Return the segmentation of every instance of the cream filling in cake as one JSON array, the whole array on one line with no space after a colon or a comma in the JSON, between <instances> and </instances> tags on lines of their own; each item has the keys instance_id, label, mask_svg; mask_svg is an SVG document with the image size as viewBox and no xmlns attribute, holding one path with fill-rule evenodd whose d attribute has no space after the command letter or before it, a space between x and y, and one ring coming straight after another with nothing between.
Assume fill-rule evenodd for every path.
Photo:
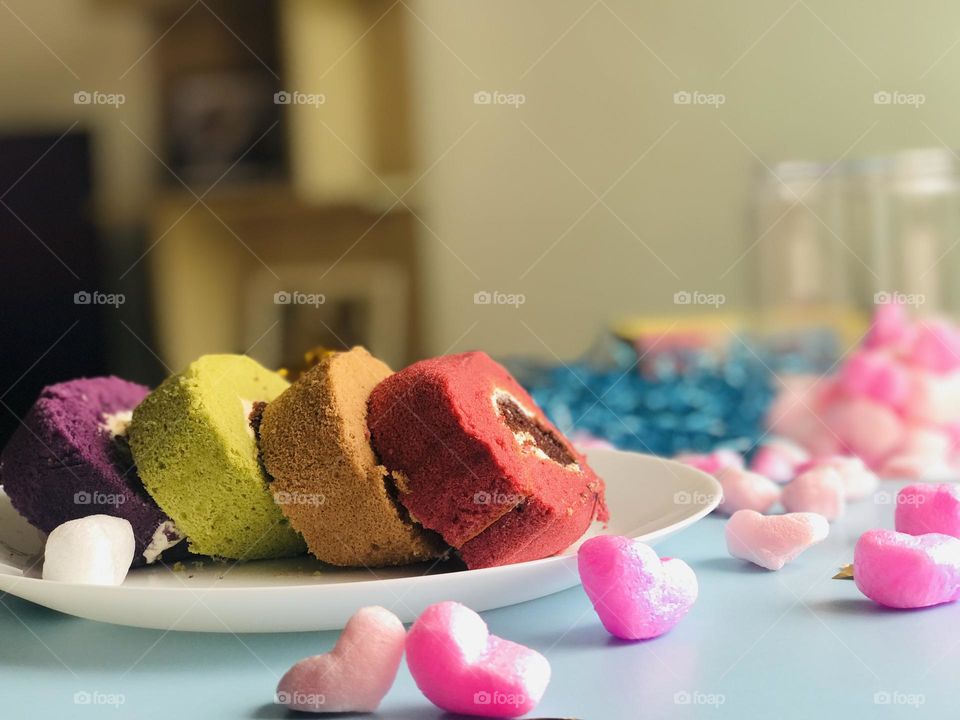
<instances>
[{"instance_id":1,"label":"cream filling in cake","mask_svg":"<svg viewBox=\"0 0 960 720\"><path fill-rule=\"evenodd\" d=\"M113 438L126 436L129 425L132 420L132 409L128 410L124 410L113 413L102 413L100 427L110 434Z\"/></svg>"},{"instance_id":2,"label":"cream filling in cake","mask_svg":"<svg viewBox=\"0 0 960 720\"><path fill-rule=\"evenodd\" d=\"M250 421L250 417L256 401L249 400L244 398L240 398L243 416L244 426L249 436L256 441L256 436L254 428Z\"/></svg>"},{"instance_id":3,"label":"cream filling in cake","mask_svg":"<svg viewBox=\"0 0 960 720\"><path fill-rule=\"evenodd\" d=\"M153 535L151 541L145 549L143 553L144 560L147 564L151 564L159 557L161 553L177 544L183 540L183 536L172 521L168 520L159 526Z\"/></svg>"}]
</instances>

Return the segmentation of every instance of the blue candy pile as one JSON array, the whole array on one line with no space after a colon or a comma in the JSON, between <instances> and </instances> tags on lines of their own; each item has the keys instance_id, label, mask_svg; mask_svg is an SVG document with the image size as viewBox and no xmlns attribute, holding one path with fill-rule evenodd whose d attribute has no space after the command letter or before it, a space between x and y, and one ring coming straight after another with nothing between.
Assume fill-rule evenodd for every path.
<instances>
[{"instance_id":1,"label":"blue candy pile","mask_svg":"<svg viewBox=\"0 0 960 720\"><path fill-rule=\"evenodd\" d=\"M747 453L764 433L764 416L775 394L775 374L810 368L796 358L773 355L736 343L723 352L692 350L675 352L639 361L631 346L618 340L604 362L584 361L571 364L546 365L520 360L507 361L510 368L554 423L567 434L586 433L609 442L619 448L667 456L686 451L706 452L722 445Z\"/></svg>"}]
</instances>

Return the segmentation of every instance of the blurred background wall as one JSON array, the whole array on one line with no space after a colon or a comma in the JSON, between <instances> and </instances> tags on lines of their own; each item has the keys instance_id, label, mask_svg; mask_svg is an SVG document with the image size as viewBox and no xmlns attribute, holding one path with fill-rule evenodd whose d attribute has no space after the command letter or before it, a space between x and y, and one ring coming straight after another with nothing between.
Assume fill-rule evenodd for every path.
<instances>
[{"instance_id":1,"label":"blurred background wall","mask_svg":"<svg viewBox=\"0 0 960 720\"><path fill-rule=\"evenodd\" d=\"M420 3L410 4L423 19L406 22L413 55L418 158L423 166L439 156L468 128L472 130L424 180L421 190L431 223L450 250L428 235L429 347L438 352L476 319L471 341L499 352L556 353L565 358L583 351L597 328L616 316L655 311L676 312L672 294L681 289L724 293L732 307L751 304L758 279L756 241L761 232L752 223L751 191L756 175L782 157L834 161L919 146L958 146L960 98L953 81L960 67L957 25L943 19L957 16L957 5L924 2L924 12L898 2L560 3ZM490 320L464 290L475 286L527 294L521 320L537 330L538 339L507 310ZM839 255L851 282L872 278L867 250L856 237L839 233L849 248ZM518 108L473 105L472 93L482 89L525 94L527 102ZM879 90L926 94L923 106L876 106L873 95ZM718 107L673 104L677 91L723 93L726 102Z\"/></svg>"},{"instance_id":2,"label":"blurred background wall","mask_svg":"<svg viewBox=\"0 0 960 720\"><path fill-rule=\"evenodd\" d=\"M579 0L449 3L432 0L257 0L250 3L98 0L6 0L0 7L0 134L12 149L33 137L36 150L8 151L4 257L8 274L49 290L51 321L3 370L11 413L20 412L43 383L66 375L79 353L92 359L84 372L113 371L153 383L205 351L247 352L272 365L289 364L309 345L366 343L396 366L420 356L473 348L554 360L576 358L613 322L633 316L677 318L694 310L739 314L759 306L764 278L775 288L803 262L774 243L788 221L760 220L758 182L792 188L791 172L818 190L806 199L831 250L804 269L819 293L861 311L889 284L869 235L826 212L821 175L832 168L914 147L950 148L958 145L960 26L956 4L883 2L768 1L663 3ZM34 187L21 178L57 177L57 162L70 163L58 138L84 137L89 161L89 195L80 202L95 238L82 247L66 221L49 229L61 245L35 231L38 222L71 217L54 185ZM23 295L5 298L5 320L20 333L33 310ZM74 292L123 293L122 306L76 307ZM722 308L685 308L683 292L722 297ZM954 245L948 242L924 255L931 266L949 270ZM26 247L43 254L48 267L24 271L16 262ZM69 247L95 264L83 272L59 262ZM81 93L124 96L118 103L83 101ZM96 338L97 353L70 341L83 333Z\"/></svg>"}]
</instances>

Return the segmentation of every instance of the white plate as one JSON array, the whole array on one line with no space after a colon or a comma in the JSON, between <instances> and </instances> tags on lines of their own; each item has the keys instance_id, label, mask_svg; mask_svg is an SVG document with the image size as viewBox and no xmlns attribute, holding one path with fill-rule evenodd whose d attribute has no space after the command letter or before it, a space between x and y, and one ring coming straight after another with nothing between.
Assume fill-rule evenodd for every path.
<instances>
[{"instance_id":1,"label":"white plate","mask_svg":"<svg viewBox=\"0 0 960 720\"><path fill-rule=\"evenodd\" d=\"M453 599L481 611L536 599L579 584L575 545L559 556L501 567L444 572L421 565L389 569L332 570L308 558L240 563L206 561L172 570L163 566L133 570L121 586L90 586L39 580L42 537L13 512L4 494L0 508L0 590L50 608L84 618L136 627L211 632L272 632L340 629L360 606L384 605L408 623L432 603ZM596 522L584 538L603 533L628 535L652 544L706 516L719 503L720 487L711 476L680 464L640 454L598 449L588 452L590 464L606 482L611 519L606 529Z\"/></svg>"}]
</instances>

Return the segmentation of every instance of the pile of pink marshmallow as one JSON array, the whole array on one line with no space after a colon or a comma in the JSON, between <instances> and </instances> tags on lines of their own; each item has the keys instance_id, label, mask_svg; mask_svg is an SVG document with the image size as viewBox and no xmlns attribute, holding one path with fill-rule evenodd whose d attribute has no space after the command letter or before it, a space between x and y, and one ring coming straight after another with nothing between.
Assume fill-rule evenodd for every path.
<instances>
[{"instance_id":1,"label":"pile of pink marshmallow","mask_svg":"<svg viewBox=\"0 0 960 720\"><path fill-rule=\"evenodd\" d=\"M861 346L848 355L835 373L824 377L796 376L786 379L767 416L769 431L795 442L815 456L850 454L858 456L883 477L900 478L950 479L960 477L960 329L944 319L911 319L902 304L879 305L869 332Z\"/></svg>"},{"instance_id":2,"label":"pile of pink marshmallow","mask_svg":"<svg viewBox=\"0 0 960 720\"><path fill-rule=\"evenodd\" d=\"M813 459L808 452L791 441L779 439L770 441L756 451L748 470L740 453L722 449L706 455L680 455L676 459L715 476L721 487L722 497L716 511L731 516L725 527L727 547L731 555L771 570L779 570L810 547L824 540L829 535L829 524L843 516L848 502L860 500L872 494L878 485L877 475L859 458L852 456L830 456ZM785 510L784 514L768 515L778 503Z\"/></svg>"},{"instance_id":3,"label":"pile of pink marshmallow","mask_svg":"<svg viewBox=\"0 0 960 720\"><path fill-rule=\"evenodd\" d=\"M786 512L815 512L832 522L842 516L848 502L859 500L871 495L877 487L878 477L860 458L850 455L833 455L816 458L797 444L785 439L772 439L758 449L747 470L743 456L734 451L722 449L703 455L688 454L677 456L677 460L715 476L722 488L722 498L717 511L728 516L745 509L766 514L779 503Z\"/></svg>"},{"instance_id":4,"label":"pile of pink marshmallow","mask_svg":"<svg viewBox=\"0 0 960 720\"><path fill-rule=\"evenodd\" d=\"M717 477L723 496L717 511L731 516L724 529L730 555L776 571L828 536L830 523L842 516L847 502L868 497L877 485L877 476L858 458L840 455L814 461L798 446L783 440L769 443L756 453L748 471L740 454L722 449L706 455L681 455L677 459ZM872 529L861 534L854 549L853 578L863 594L883 606L903 609L925 607L960 600L960 485L953 483L919 483L902 488L896 496L894 530ZM782 514L768 514L779 503L786 512ZM784 486L770 478L787 481Z\"/></svg>"}]
</instances>

